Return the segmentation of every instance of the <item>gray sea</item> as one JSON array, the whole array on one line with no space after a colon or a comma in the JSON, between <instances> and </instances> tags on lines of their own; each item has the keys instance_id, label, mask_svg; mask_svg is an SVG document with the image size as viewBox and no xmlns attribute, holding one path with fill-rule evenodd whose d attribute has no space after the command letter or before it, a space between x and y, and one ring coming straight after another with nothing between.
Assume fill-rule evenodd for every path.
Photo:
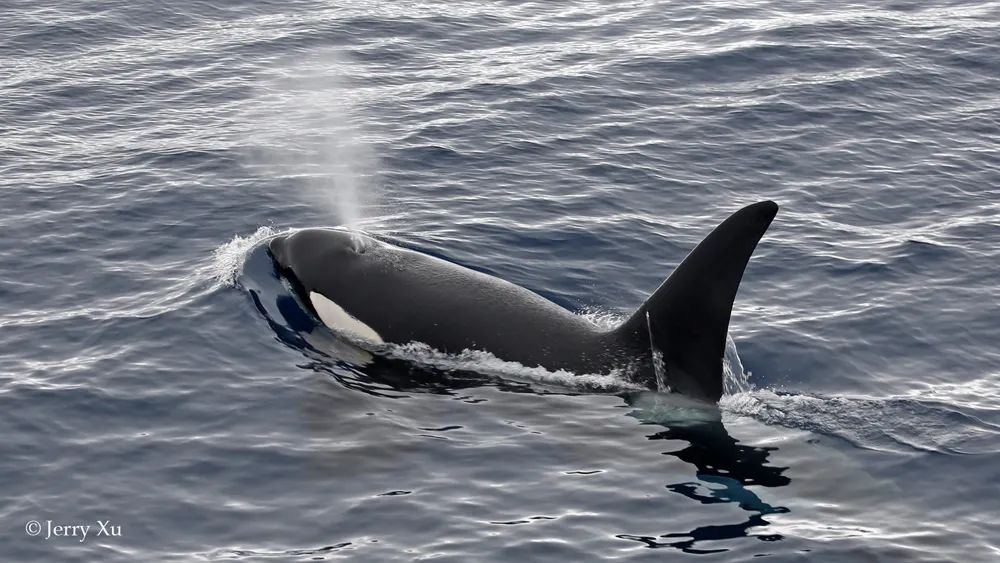
<instances>
[{"instance_id":1,"label":"gray sea","mask_svg":"<svg viewBox=\"0 0 1000 563\"><path fill-rule=\"evenodd\" d=\"M0 0L0 502L0 559L7 561L655 561L691 558L708 561L1000 561L1000 2L458 1L443 2L210 0L73 2ZM520 284L600 324L612 325L629 314L715 225L741 206L768 198L782 206L744 275L731 321L721 422L694 422L657 392L636 390L616 374L569 374L509 364L480 351L449 356L414 344L377 370L351 360L332 333L315 330L310 342L262 243L280 231L310 226L348 226Z\"/></svg>"}]
</instances>

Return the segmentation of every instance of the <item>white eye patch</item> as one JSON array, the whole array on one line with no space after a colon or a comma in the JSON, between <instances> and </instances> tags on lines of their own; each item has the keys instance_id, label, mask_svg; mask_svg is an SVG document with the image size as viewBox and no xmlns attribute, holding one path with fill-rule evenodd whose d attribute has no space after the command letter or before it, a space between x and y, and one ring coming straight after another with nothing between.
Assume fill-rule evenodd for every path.
<instances>
[{"instance_id":1,"label":"white eye patch","mask_svg":"<svg viewBox=\"0 0 1000 563\"><path fill-rule=\"evenodd\" d=\"M377 332L370 327L348 313L341 307L323 295L315 292L309 292L309 298L318 315L325 325L335 332L347 333L352 336L376 343L383 343L383 340Z\"/></svg>"}]
</instances>

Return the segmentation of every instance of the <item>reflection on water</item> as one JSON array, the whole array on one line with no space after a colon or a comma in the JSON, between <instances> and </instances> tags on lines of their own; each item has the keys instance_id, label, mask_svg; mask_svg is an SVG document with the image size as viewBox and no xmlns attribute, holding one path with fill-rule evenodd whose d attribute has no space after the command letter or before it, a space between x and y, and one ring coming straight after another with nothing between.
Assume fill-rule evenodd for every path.
<instances>
[{"instance_id":1,"label":"reflection on water","mask_svg":"<svg viewBox=\"0 0 1000 563\"><path fill-rule=\"evenodd\" d=\"M664 533L658 537L620 535L621 538L641 542L652 548L671 547L690 553L712 553L727 550L695 548L698 543L744 537L752 535L762 541L777 541L783 539L780 534L750 534L750 529L770 525L764 517L770 514L788 513L787 507L770 505L747 486L779 487L787 485L792 481L783 474L788 468L768 465L769 457L777 448L742 445L727 432L718 409L704 409L700 416L684 416L685 404L673 411L671 416L663 417L670 407L671 397L641 392L625 395L626 403L638 407L628 414L649 425L663 428L648 436L649 440L673 440L687 442L686 446L678 450L663 452L694 466L696 480L667 484L666 489L702 504L732 503L749 513L745 521L735 524L700 526L685 532Z\"/></svg>"},{"instance_id":2,"label":"reflection on water","mask_svg":"<svg viewBox=\"0 0 1000 563\"><path fill-rule=\"evenodd\" d=\"M694 467L693 479L664 485L667 490L703 505L731 503L747 513L746 519L739 523L698 526L689 531L664 533L655 537L619 533L618 538L640 542L651 548L670 547L694 554L717 553L728 549L706 547L705 543L751 536L767 542L784 539L780 534L762 534L751 529L768 527L767 515L788 513L788 508L772 505L747 487L754 486L773 488L787 485L792 481L783 473L789 468L769 465L769 457L778 448L743 445L726 431L718 408L681 397L649 391L624 391L619 394L632 409L628 415L657 430L647 439L685 443L682 448L663 452ZM375 356L335 337L315 320L286 288L267 253L257 249L248 258L244 266L243 284L253 302L282 342L301 351L308 361L301 366L327 375L344 387L373 396L392 398L412 393L451 394L461 389L490 385L504 391L540 394L554 392L566 394L573 391L557 387L550 392L537 382L527 383L461 369L440 370L403 360Z\"/></svg>"}]
</instances>

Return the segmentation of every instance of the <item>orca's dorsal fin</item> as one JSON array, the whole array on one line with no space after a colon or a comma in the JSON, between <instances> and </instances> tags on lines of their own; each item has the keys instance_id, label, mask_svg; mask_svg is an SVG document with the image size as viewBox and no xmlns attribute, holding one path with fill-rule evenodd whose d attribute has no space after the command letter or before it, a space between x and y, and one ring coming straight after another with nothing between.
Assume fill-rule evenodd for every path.
<instances>
[{"instance_id":1,"label":"orca's dorsal fin","mask_svg":"<svg viewBox=\"0 0 1000 563\"><path fill-rule=\"evenodd\" d=\"M778 205L772 201L764 201L746 207L734 213L710 233L682 262L669 277L615 332L634 342L647 341L655 354L665 382L671 390L693 397L717 402L723 393L722 364L732 307L744 270L758 242L777 213Z\"/></svg>"}]
</instances>

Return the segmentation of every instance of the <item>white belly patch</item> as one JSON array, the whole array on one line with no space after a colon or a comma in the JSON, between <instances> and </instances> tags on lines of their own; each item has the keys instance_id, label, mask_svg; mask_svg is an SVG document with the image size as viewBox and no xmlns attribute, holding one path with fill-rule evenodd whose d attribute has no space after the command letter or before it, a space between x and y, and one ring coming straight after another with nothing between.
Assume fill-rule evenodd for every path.
<instances>
[{"instance_id":1,"label":"white belly patch","mask_svg":"<svg viewBox=\"0 0 1000 563\"><path fill-rule=\"evenodd\" d=\"M349 314L341 307L323 295L315 292L310 292L309 297L313 306L323 323L332 330L343 333L377 343L383 343L383 340L377 332L367 325Z\"/></svg>"}]
</instances>

